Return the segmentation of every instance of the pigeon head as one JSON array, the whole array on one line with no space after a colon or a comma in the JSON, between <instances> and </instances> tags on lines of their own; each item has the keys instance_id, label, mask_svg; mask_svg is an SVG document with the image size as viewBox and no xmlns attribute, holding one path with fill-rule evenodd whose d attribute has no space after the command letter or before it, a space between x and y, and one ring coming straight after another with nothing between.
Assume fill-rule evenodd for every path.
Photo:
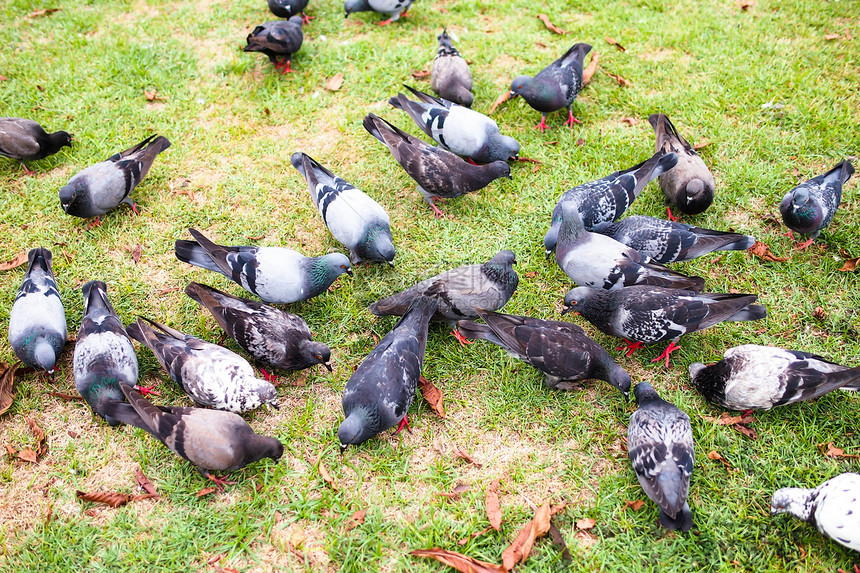
<instances>
[{"instance_id":1,"label":"pigeon head","mask_svg":"<svg viewBox=\"0 0 860 573\"><path fill-rule=\"evenodd\" d=\"M61 202L61 206L66 213L69 209L79 196L83 198L86 194L86 186L83 179L74 179L64 186L59 191L59 197Z\"/></svg>"},{"instance_id":2,"label":"pigeon head","mask_svg":"<svg viewBox=\"0 0 860 573\"><path fill-rule=\"evenodd\" d=\"M487 266L509 267L516 264L516 260L515 253L509 250L502 250L484 264Z\"/></svg>"},{"instance_id":3,"label":"pigeon head","mask_svg":"<svg viewBox=\"0 0 860 573\"><path fill-rule=\"evenodd\" d=\"M641 405L655 400L659 400L661 398L650 384L646 382L639 382L633 390L636 401Z\"/></svg>"},{"instance_id":4,"label":"pigeon head","mask_svg":"<svg viewBox=\"0 0 860 573\"><path fill-rule=\"evenodd\" d=\"M341 424L338 429L338 437L340 444L341 453L350 445L357 445L366 441L376 435L378 423L373 423L369 420L370 414L366 408L362 407L356 407L351 411L349 415Z\"/></svg>"},{"instance_id":5,"label":"pigeon head","mask_svg":"<svg viewBox=\"0 0 860 573\"><path fill-rule=\"evenodd\" d=\"M242 465L246 465L253 462L266 458L272 459L277 462L282 456L284 451L284 446L278 439L271 437L254 434L245 449L246 453L246 458Z\"/></svg>"},{"instance_id":6,"label":"pigeon head","mask_svg":"<svg viewBox=\"0 0 860 573\"><path fill-rule=\"evenodd\" d=\"M810 501L810 490L802 488L784 488L776 491L772 497L770 509L771 515L775 515L784 513L788 513L806 521L813 517L813 505Z\"/></svg>"},{"instance_id":7,"label":"pigeon head","mask_svg":"<svg viewBox=\"0 0 860 573\"><path fill-rule=\"evenodd\" d=\"M395 257L396 252L387 228L375 226L369 230L363 241L364 250L367 254L362 256L375 260L384 260L390 264Z\"/></svg>"},{"instance_id":8,"label":"pigeon head","mask_svg":"<svg viewBox=\"0 0 860 573\"><path fill-rule=\"evenodd\" d=\"M348 257L341 253L333 253L315 258L309 270L311 282L315 284L322 284L329 285L338 277L344 273L352 276L352 272L350 262Z\"/></svg>"},{"instance_id":9,"label":"pigeon head","mask_svg":"<svg viewBox=\"0 0 860 573\"><path fill-rule=\"evenodd\" d=\"M307 363L312 364L321 364L325 366L331 373L333 370L330 360L331 354L330 348L324 343L318 341L308 340L303 340L300 344L300 353Z\"/></svg>"},{"instance_id":10,"label":"pigeon head","mask_svg":"<svg viewBox=\"0 0 860 573\"><path fill-rule=\"evenodd\" d=\"M440 47L444 47L449 48L453 47L453 44L451 38L447 32L447 28L444 28L441 34L437 36L438 43Z\"/></svg>"},{"instance_id":11,"label":"pigeon head","mask_svg":"<svg viewBox=\"0 0 860 573\"><path fill-rule=\"evenodd\" d=\"M495 159L505 161L512 159L517 160L520 149L520 145L513 137L502 135L490 138L488 145L489 156Z\"/></svg>"},{"instance_id":12,"label":"pigeon head","mask_svg":"<svg viewBox=\"0 0 860 573\"><path fill-rule=\"evenodd\" d=\"M613 386L620 390L624 396L625 400L629 400L629 392L632 385L632 381L630 376L625 369L610 359L612 363L609 368L608 377L608 382Z\"/></svg>"},{"instance_id":13,"label":"pigeon head","mask_svg":"<svg viewBox=\"0 0 860 573\"><path fill-rule=\"evenodd\" d=\"M298 26L300 29L303 23L303 19L301 15L294 15L288 19L288 23L294 26Z\"/></svg>"},{"instance_id":14,"label":"pigeon head","mask_svg":"<svg viewBox=\"0 0 860 573\"><path fill-rule=\"evenodd\" d=\"M507 161L499 160L486 165L485 168L492 177L493 180L504 177L512 179L510 166Z\"/></svg>"},{"instance_id":15,"label":"pigeon head","mask_svg":"<svg viewBox=\"0 0 860 573\"><path fill-rule=\"evenodd\" d=\"M356 12L367 11L371 10L368 0L346 0L344 6L345 14L345 18L348 18L349 15Z\"/></svg>"},{"instance_id":16,"label":"pigeon head","mask_svg":"<svg viewBox=\"0 0 860 573\"><path fill-rule=\"evenodd\" d=\"M34 360L37 365L46 371L50 375L52 376L56 373L55 368L57 357L55 349L46 340L42 340L37 343L34 349Z\"/></svg>"},{"instance_id":17,"label":"pigeon head","mask_svg":"<svg viewBox=\"0 0 860 573\"><path fill-rule=\"evenodd\" d=\"M518 76L512 81L510 95L511 93L511 98L521 95L531 84L533 78L526 76Z\"/></svg>"},{"instance_id":18,"label":"pigeon head","mask_svg":"<svg viewBox=\"0 0 860 573\"><path fill-rule=\"evenodd\" d=\"M558 231L557 241L563 240L572 241L576 240L585 233L584 223L580 214L577 206L569 202L562 203L561 214L561 224Z\"/></svg>"},{"instance_id":19,"label":"pigeon head","mask_svg":"<svg viewBox=\"0 0 860 573\"><path fill-rule=\"evenodd\" d=\"M784 223L792 229L796 231L808 234L813 233L817 236L824 216L823 211L810 198L808 189L800 187L786 194L780 205L780 210Z\"/></svg>"},{"instance_id":20,"label":"pigeon head","mask_svg":"<svg viewBox=\"0 0 860 573\"><path fill-rule=\"evenodd\" d=\"M58 131L53 133L48 136L51 141L53 147L59 149L66 146L71 147L72 145L72 136L68 132L62 131Z\"/></svg>"},{"instance_id":21,"label":"pigeon head","mask_svg":"<svg viewBox=\"0 0 860 573\"><path fill-rule=\"evenodd\" d=\"M565 309L561 314L566 314L570 312L577 312L577 306L582 304L589 300L594 293L594 289L587 287L575 287L566 293L564 300Z\"/></svg>"},{"instance_id":22,"label":"pigeon head","mask_svg":"<svg viewBox=\"0 0 860 573\"><path fill-rule=\"evenodd\" d=\"M687 183L685 197L686 204L683 211L688 214L698 214L704 211L709 207L713 200L713 194L711 190L706 187L704 182L700 179L694 179Z\"/></svg>"}]
</instances>

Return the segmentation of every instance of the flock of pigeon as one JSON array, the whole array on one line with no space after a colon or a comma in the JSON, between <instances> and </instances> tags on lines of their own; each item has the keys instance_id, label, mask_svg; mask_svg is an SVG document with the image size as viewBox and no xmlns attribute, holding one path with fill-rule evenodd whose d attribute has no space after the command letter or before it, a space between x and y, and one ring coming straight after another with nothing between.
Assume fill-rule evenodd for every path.
<instances>
[{"instance_id":1,"label":"flock of pigeon","mask_svg":"<svg viewBox=\"0 0 860 573\"><path fill-rule=\"evenodd\" d=\"M190 240L175 241L176 259L226 276L263 302L236 297L195 282L185 289L254 360L265 378L259 379L246 359L226 349L143 317L124 327L111 306L104 282L94 280L82 286L84 314L74 351L74 384L91 408L111 425L126 424L144 429L220 486L226 481L213 472L229 472L262 458L280 459L284 446L275 438L257 435L239 414L264 405L279 407L270 370L299 370L319 364L332 370L330 347L313 339L303 318L270 305L295 303L321 295L340 276L362 261L392 264L396 254L387 213L376 201L300 151L291 157L328 229L350 252L308 258L288 248L218 245L192 227ZM565 191L554 208L544 242L546 251L577 286L564 295L565 312L577 312L600 331L625 339L629 354L647 344L669 343L661 357L667 366L681 336L727 321L759 320L767 315L754 294L704 292L705 279L672 271L665 264L693 259L714 251L749 249L755 238L678 223L671 211L697 215L713 202L715 182L706 164L663 113L648 118L656 133L656 152L644 162ZM544 373L548 388L569 389L580 379L604 379L627 398L633 384L630 375L596 342L573 323L498 313L518 288L515 253L503 250L484 263L454 268L373 303L371 313L402 317L352 374L343 393L344 420L337 431L342 450L395 426L404 427L422 369L429 321L448 321L460 343L483 338ZM488 117L468 108L473 101L471 73L446 32L441 33L430 84L441 98L410 88L389 100L439 145L431 145L371 113L364 118L364 128L388 148L438 217L442 215L434 201L479 190L511 172L508 161L517 157L520 145ZM860 367L850 368L804 352L746 344L726 350L720 363L690 365L690 379L706 400L734 410L762 410L815 398L836 389L860 390ZM643 490L659 506L661 524L668 529L689 531L693 521L687 498L695 458L690 418L643 381L632 389L639 406L628 424L628 454ZM66 319L47 248L31 249L26 275L10 313L9 342L21 362L52 374L67 337ZM75 217L98 218L125 202L138 212L129 195L170 141L154 134L140 143L76 174L59 192L62 210ZM783 488L772 495L772 513L788 512L812 523L840 544L860 551L860 474L842 474L813 489ZM538 129L545 130L547 113L568 109L567 126L578 122L570 109L583 84L583 60L592 47L580 42L533 77L518 76L509 90L542 114ZM787 192L779 209L788 228L810 237L803 249L832 221L854 166L848 160ZM262 51L285 73L301 44L306 0L268 0L273 13L284 18L254 28L245 51ZM47 133L31 119L1 118L0 154L23 162L43 158L72 143L67 132ZM198 407L154 406L145 396L152 389L138 387L138 364L131 338L146 346ZM620 217L653 178L665 193L669 220L640 216ZM390 15L383 25L404 15L412 0L346 0L346 14L370 10Z\"/></svg>"}]
</instances>

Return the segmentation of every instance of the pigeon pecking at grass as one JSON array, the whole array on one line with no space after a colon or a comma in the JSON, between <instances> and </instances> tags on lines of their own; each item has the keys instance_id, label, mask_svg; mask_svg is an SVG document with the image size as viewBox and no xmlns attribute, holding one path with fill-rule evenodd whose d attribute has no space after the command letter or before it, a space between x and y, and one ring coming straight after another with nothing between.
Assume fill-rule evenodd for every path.
<instances>
[{"instance_id":1,"label":"pigeon pecking at grass","mask_svg":"<svg viewBox=\"0 0 860 573\"><path fill-rule=\"evenodd\" d=\"M304 12L310 0L267 0L268 6L272 14L280 18L284 18L289 19L294 16L301 15L303 24L307 24L313 17L307 16Z\"/></svg>"},{"instance_id":2,"label":"pigeon pecking at grass","mask_svg":"<svg viewBox=\"0 0 860 573\"><path fill-rule=\"evenodd\" d=\"M268 21L255 27L246 40L247 44L242 50L246 52L260 52L265 54L276 68L282 74L295 71L290 69L291 57L300 50L303 42L302 16L295 15L286 20Z\"/></svg>"},{"instance_id":3,"label":"pigeon pecking at grass","mask_svg":"<svg viewBox=\"0 0 860 573\"><path fill-rule=\"evenodd\" d=\"M378 26L383 26L398 20L401 16L404 17L408 16L407 12L414 0L346 0L344 5L345 15L347 19L351 13L371 11L378 13L390 15L388 19L378 22Z\"/></svg>"},{"instance_id":4,"label":"pigeon pecking at grass","mask_svg":"<svg viewBox=\"0 0 860 573\"><path fill-rule=\"evenodd\" d=\"M446 29L443 29L442 33L437 36L438 47L431 71L431 88L443 98L465 107L471 107L474 97L472 91L472 77L469 65L454 46L451 38Z\"/></svg>"},{"instance_id":5,"label":"pigeon pecking at grass","mask_svg":"<svg viewBox=\"0 0 860 573\"><path fill-rule=\"evenodd\" d=\"M58 131L48 134L39 123L29 119L10 117L2 117L0 121L0 156L11 158L19 161L24 169L26 174L31 176L34 172L28 169L24 162L38 160L57 153L64 146L71 146L72 142L70 134L64 131Z\"/></svg>"}]
</instances>

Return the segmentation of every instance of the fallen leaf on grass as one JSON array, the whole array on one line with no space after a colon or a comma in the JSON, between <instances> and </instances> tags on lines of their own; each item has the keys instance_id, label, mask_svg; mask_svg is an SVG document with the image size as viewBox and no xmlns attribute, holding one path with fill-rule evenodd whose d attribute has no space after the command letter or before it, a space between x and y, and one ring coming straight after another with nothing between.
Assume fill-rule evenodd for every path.
<instances>
[{"instance_id":1,"label":"fallen leaf on grass","mask_svg":"<svg viewBox=\"0 0 860 573\"><path fill-rule=\"evenodd\" d=\"M855 455L845 454L843 449L835 446L833 442L829 442L826 447L826 451L824 451L824 444L817 444L822 451L823 455L830 457L841 459L860 459L860 455Z\"/></svg>"},{"instance_id":2,"label":"fallen leaf on grass","mask_svg":"<svg viewBox=\"0 0 860 573\"><path fill-rule=\"evenodd\" d=\"M625 510L629 508L635 511L639 511L644 505L644 500L625 500L624 509Z\"/></svg>"},{"instance_id":3,"label":"fallen leaf on grass","mask_svg":"<svg viewBox=\"0 0 860 573\"><path fill-rule=\"evenodd\" d=\"M334 481L321 461L319 461L318 470L320 475L323 479L332 489L337 490Z\"/></svg>"},{"instance_id":4,"label":"fallen leaf on grass","mask_svg":"<svg viewBox=\"0 0 860 573\"><path fill-rule=\"evenodd\" d=\"M605 73L619 84L619 86L624 87L631 85L630 81L618 75L607 72Z\"/></svg>"},{"instance_id":5,"label":"fallen leaf on grass","mask_svg":"<svg viewBox=\"0 0 860 573\"><path fill-rule=\"evenodd\" d=\"M433 412L442 418L445 418L445 413L442 392L431 382L422 376L419 376L419 380L418 384L424 399L430 406Z\"/></svg>"},{"instance_id":6,"label":"fallen leaf on grass","mask_svg":"<svg viewBox=\"0 0 860 573\"><path fill-rule=\"evenodd\" d=\"M133 249L132 252L132 258L135 264L138 264L142 254L142 246L139 242Z\"/></svg>"},{"instance_id":7,"label":"fallen leaf on grass","mask_svg":"<svg viewBox=\"0 0 860 573\"><path fill-rule=\"evenodd\" d=\"M534 163L540 165L544 164L543 163L542 161L531 158L526 157L518 156L516 160L516 161L521 162L527 162Z\"/></svg>"},{"instance_id":8,"label":"fallen leaf on grass","mask_svg":"<svg viewBox=\"0 0 860 573\"><path fill-rule=\"evenodd\" d=\"M49 8L47 9L43 9L37 10L28 14L28 17L33 18L49 15L59 11L61 8Z\"/></svg>"},{"instance_id":9,"label":"fallen leaf on grass","mask_svg":"<svg viewBox=\"0 0 860 573\"><path fill-rule=\"evenodd\" d=\"M217 487L212 486L208 487L207 487L200 490L195 494L197 498L200 498L211 494L217 491Z\"/></svg>"},{"instance_id":10,"label":"fallen leaf on grass","mask_svg":"<svg viewBox=\"0 0 860 573\"><path fill-rule=\"evenodd\" d=\"M594 528L596 525L596 521L591 518L583 518L576 521L575 524L576 528L580 530L588 530Z\"/></svg>"},{"instance_id":11,"label":"fallen leaf on grass","mask_svg":"<svg viewBox=\"0 0 860 573\"><path fill-rule=\"evenodd\" d=\"M492 528L500 532L502 518L502 514L498 495L498 491L500 484L500 480L496 479L487 489L485 503L488 520Z\"/></svg>"},{"instance_id":12,"label":"fallen leaf on grass","mask_svg":"<svg viewBox=\"0 0 860 573\"><path fill-rule=\"evenodd\" d=\"M27 263L28 259L27 252L25 251L20 251L14 258L9 261L4 263L0 263L0 271L10 270Z\"/></svg>"},{"instance_id":13,"label":"fallen leaf on grass","mask_svg":"<svg viewBox=\"0 0 860 573\"><path fill-rule=\"evenodd\" d=\"M6 81L9 79L6 76L0 75L0 81Z\"/></svg>"},{"instance_id":14,"label":"fallen leaf on grass","mask_svg":"<svg viewBox=\"0 0 860 573\"><path fill-rule=\"evenodd\" d=\"M638 124L638 119L634 118L636 117L626 116L628 117L623 117L620 121L624 124L631 126Z\"/></svg>"},{"instance_id":15,"label":"fallen leaf on grass","mask_svg":"<svg viewBox=\"0 0 860 573\"><path fill-rule=\"evenodd\" d=\"M831 34L826 34L823 39L830 41L835 40L840 38L842 36L838 33L829 33Z\"/></svg>"},{"instance_id":16,"label":"fallen leaf on grass","mask_svg":"<svg viewBox=\"0 0 860 573\"><path fill-rule=\"evenodd\" d=\"M146 493L151 495L157 497L158 495L156 488L142 471L139 467L136 474L136 481L139 487L141 487Z\"/></svg>"},{"instance_id":17,"label":"fallen leaf on grass","mask_svg":"<svg viewBox=\"0 0 860 573\"><path fill-rule=\"evenodd\" d=\"M710 451L707 455L708 458L712 460L719 461L725 466L728 471L732 469L728 461L716 451Z\"/></svg>"},{"instance_id":18,"label":"fallen leaf on grass","mask_svg":"<svg viewBox=\"0 0 860 573\"><path fill-rule=\"evenodd\" d=\"M693 149L697 151L702 149L706 147L711 144L710 140L706 139L701 139L697 144L693 145Z\"/></svg>"},{"instance_id":19,"label":"fallen leaf on grass","mask_svg":"<svg viewBox=\"0 0 860 573\"><path fill-rule=\"evenodd\" d=\"M481 561L459 553L438 548L433 548L426 550L413 550L409 554L418 557L425 557L434 559L463 573L506 573L508 570L499 565Z\"/></svg>"},{"instance_id":20,"label":"fallen leaf on grass","mask_svg":"<svg viewBox=\"0 0 860 573\"><path fill-rule=\"evenodd\" d=\"M466 545L469 541L486 533L493 530L491 526L477 532L473 533L469 536L465 538L458 540L458 545L462 546Z\"/></svg>"},{"instance_id":21,"label":"fallen leaf on grass","mask_svg":"<svg viewBox=\"0 0 860 573\"><path fill-rule=\"evenodd\" d=\"M455 488L450 492L441 492L436 495L443 497L450 499L458 499L461 495L463 493L469 490L470 486L460 483L455 486Z\"/></svg>"},{"instance_id":22,"label":"fallen leaf on grass","mask_svg":"<svg viewBox=\"0 0 860 573\"><path fill-rule=\"evenodd\" d=\"M160 97L158 93L155 89L151 90L144 90L144 95L146 100L151 102L161 98Z\"/></svg>"},{"instance_id":23,"label":"fallen leaf on grass","mask_svg":"<svg viewBox=\"0 0 860 573\"><path fill-rule=\"evenodd\" d=\"M626 52L626 50L624 46L623 46L615 40L613 38L606 36L605 41L611 45L615 46L618 49L623 52Z\"/></svg>"},{"instance_id":24,"label":"fallen leaf on grass","mask_svg":"<svg viewBox=\"0 0 860 573\"><path fill-rule=\"evenodd\" d=\"M245 237L249 240L253 240L254 241L263 239L265 237L265 233L255 236L247 236Z\"/></svg>"},{"instance_id":25,"label":"fallen leaf on grass","mask_svg":"<svg viewBox=\"0 0 860 573\"><path fill-rule=\"evenodd\" d=\"M473 458L472 456L463 450L459 446L455 446L454 454L458 457L463 459L467 462L474 465L479 468L482 467L482 463Z\"/></svg>"},{"instance_id":26,"label":"fallen leaf on grass","mask_svg":"<svg viewBox=\"0 0 860 573\"><path fill-rule=\"evenodd\" d=\"M426 70L416 70L418 71L413 71L411 74L414 79L420 80L425 78L430 75L430 72Z\"/></svg>"},{"instance_id":27,"label":"fallen leaf on grass","mask_svg":"<svg viewBox=\"0 0 860 573\"><path fill-rule=\"evenodd\" d=\"M342 87L344 80L344 73L337 73L326 81L324 85L325 89L332 91L338 91Z\"/></svg>"},{"instance_id":28,"label":"fallen leaf on grass","mask_svg":"<svg viewBox=\"0 0 860 573\"><path fill-rule=\"evenodd\" d=\"M762 260L773 262L783 262L788 260L788 257L777 257L772 254L768 246L764 243L760 241L756 241L753 246L748 249L750 253Z\"/></svg>"},{"instance_id":29,"label":"fallen leaf on grass","mask_svg":"<svg viewBox=\"0 0 860 573\"><path fill-rule=\"evenodd\" d=\"M46 455L48 451L47 437L44 432L34 420L28 417L26 420L30 428L37 440L37 447L36 451L37 459L40 459Z\"/></svg>"},{"instance_id":30,"label":"fallen leaf on grass","mask_svg":"<svg viewBox=\"0 0 860 573\"><path fill-rule=\"evenodd\" d=\"M360 510L355 512L354 512L347 522L346 531L350 531L356 527L364 523L364 521L367 510Z\"/></svg>"},{"instance_id":31,"label":"fallen leaf on grass","mask_svg":"<svg viewBox=\"0 0 860 573\"><path fill-rule=\"evenodd\" d=\"M489 114L491 114L503 103L509 100L511 96L510 90L506 90L497 97L490 109Z\"/></svg>"},{"instance_id":32,"label":"fallen leaf on grass","mask_svg":"<svg viewBox=\"0 0 860 573\"><path fill-rule=\"evenodd\" d=\"M32 449L28 447L23 450L19 451L15 454L18 459L34 464L38 462L37 454Z\"/></svg>"},{"instance_id":33,"label":"fallen leaf on grass","mask_svg":"<svg viewBox=\"0 0 860 573\"><path fill-rule=\"evenodd\" d=\"M120 507L130 502L156 497L158 496L150 494L136 495L124 494L117 492L101 492L87 493L77 490L76 497L84 501L105 504L112 508Z\"/></svg>"},{"instance_id":34,"label":"fallen leaf on grass","mask_svg":"<svg viewBox=\"0 0 860 573\"><path fill-rule=\"evenodd\" d=\"M169 293L178 291L180 287L168 287L156 292L157 297L158 296L162 296Z\"/></svg>"},{"instance_id":35,"label":"fallen leaf on grass","mask_svg":"<svg viewBox=\"0 0 860 573\"><path fill-rule=\"evenodd\" d=\"M856 257L858 258L849 259L845 261L844 265L837 270L844 272L851 272L855 271L860 263L860 257Z\"/></svg>"},{"instance_id":36,"label":"fallen leaf on grass","mask_svg":"<svg viewBox=\"0 0 860 573\"><path fill-rule=\"evenodd\" d=\"M596 71L599 58L599 54L596 52L592 52L591 60L587 67L583 70L583 85L587 85L591 80L593 76Z\"/></svg>"},{"instance_id":37,"label":"fallen leaf on grass","mask_svg":"<svg viewBox=\"0 0 860 573\"><path fill-rule=\"evenodd\" d=\"M506 571L512 570L516 564L524 562L528 557L536 540L546 534L549 530L551 517L566 506L564 504L553 507L547 502L537 510L533 519L522 528L514 541L502 554L502 565Z\"/></svg>"},{"instance_id":38,"label":"fallen leaf on grass","mask_svg":"<svg viewBox=\"0 0 860 573\"><path fill-rule=\"evenodd\" d=\"M48 392L48 395L60 398L66 400L85 400L82 396L77 395L72 395L60 392Z\"/></svg>"},{"instance_id":39,"label":"fallen leaf on grass","mask_svg":"<svg viewBox=\"0 0 860 573\"><path fill-rule=\"evenodd\" d=\"M750 7L752 7L754 4L753 0L737 0L737 3L739 7L742 11L748 11Z\"/></svg>"},{"instance_id":40,"label":"fallen leaf on grass","mask_svg":"<svg viewBox=\"0 0 860 573\"><path fill-rule=\"evenodd\" d=\"M813 317L818 320L824 320L827 316L826 310L822 307L817 305L813 311Z\"/></svg>"},{"instance_id":41,"label":"fallen leaf on grass","mask_svg":"<svg viewBox=\"0 0 860 573\"><path fill-rule=\"evenodd\" d=\"M0 363L0 415L6 412L12 405L14 398L14 381L15 373L18 367L17 363L10 365L4 363Z\"/></svg>"},{"instance_id":42,"label":"fallen leaf on grass","mask_svg":"<svg viewBox=\"0 0 860 573\"><path fill-rule=\"evenodd\" d=\"M542 21L547 29L556 34L563 35L567 34L568 32L552 24L548 16L544 14L539 14L537 17Z\"/></svg>"}]
</instances>

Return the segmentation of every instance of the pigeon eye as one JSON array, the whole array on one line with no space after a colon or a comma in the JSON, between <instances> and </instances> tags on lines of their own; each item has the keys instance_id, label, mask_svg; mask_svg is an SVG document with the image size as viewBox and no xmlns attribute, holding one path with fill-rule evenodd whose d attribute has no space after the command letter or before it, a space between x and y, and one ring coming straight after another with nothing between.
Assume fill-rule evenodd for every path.
<instances>
[{"instance_id":1,"label":"pigeon eye","mask_svg":"<svg viewBox=\"0 0 860 573\"><path fill-rule=\"evenodd\" d=\"M322 356L318 354L316 357L318 360L323 360L323 357Z\"/></svg>"},{"instance_id":2,"label":"pigeon eye","mask_svg":"<svg viewBox=\"0 0 860 573\"><path fill-rule=\"evenodd\" d=\"M573 306L577 304L577 301L574 300L569 303L572 307Z\"/></svg>"},{"instance_id":3,"label":"pigeon eye","mask_svg":"<svg viewBox=\"0 0 860 573\"><path fill-rule=\"evenodd\" d=\"M342 270L343 269L346 269L346 266L345 265L341 265Z\"/></svg>"}]
</instances>

